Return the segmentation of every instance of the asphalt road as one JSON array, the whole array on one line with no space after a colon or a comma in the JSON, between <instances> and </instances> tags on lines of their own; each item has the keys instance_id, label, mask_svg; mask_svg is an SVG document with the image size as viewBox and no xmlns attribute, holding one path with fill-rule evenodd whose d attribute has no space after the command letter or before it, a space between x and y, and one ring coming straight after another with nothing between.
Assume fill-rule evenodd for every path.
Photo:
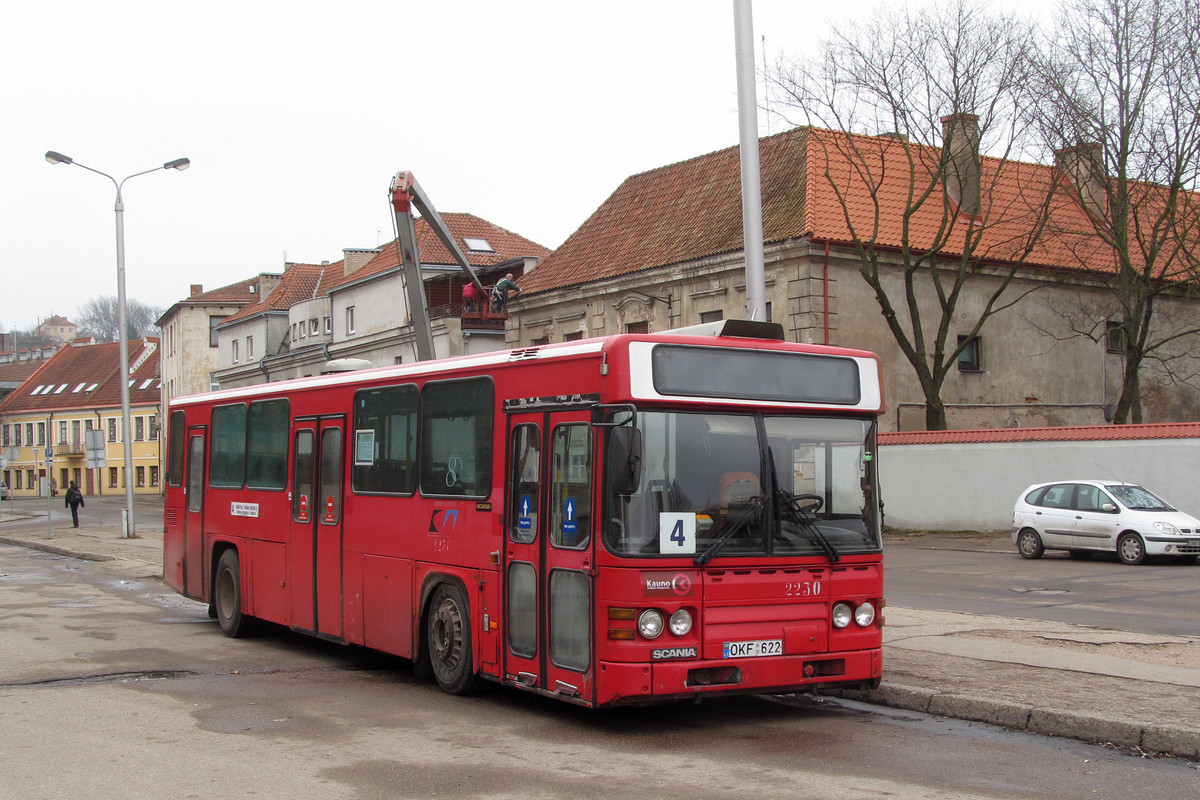
<instances>
[{"instance_id":1,"label":"asphalt road","mask_svg":"<svg viewBox=\"0 0 1200 800\"><path fill-rule=\"evenodd\" d=\"M1153 561L1134 567L1122 564L1113 557L1098 556L1088 561L1076 561L1064 553L1048 553L1039 560L1022 559L1005 536L960 537L958 542L952 534L899 538L885 546L885 595L890 605L929 610L955 611L1069 623L1147 633L1200 636L1200 616L1192 612L1200 595L1200 565L1187 565L1176 562Z\"/></svg>"},{"instance_id":2,"label":"asphalt road","mask_svg":"<svg viewBox=\"0 0 1200 800\"><path fill-rule=\"evenodd\" d=\"M182 599L151 578L115 574L100 564L0 544L0 757L5 765L0 798L155 798L167 796L218 798L617 798L892 798L1192 798L1200 772L1177 759L1143 759L1127 752L906 712L828 700L745 697L645 709L590 711L507 689L458 699L414 679L407 662L270 628L255 640L224 639L201 605Z\"/></svg>"}]
</instances>

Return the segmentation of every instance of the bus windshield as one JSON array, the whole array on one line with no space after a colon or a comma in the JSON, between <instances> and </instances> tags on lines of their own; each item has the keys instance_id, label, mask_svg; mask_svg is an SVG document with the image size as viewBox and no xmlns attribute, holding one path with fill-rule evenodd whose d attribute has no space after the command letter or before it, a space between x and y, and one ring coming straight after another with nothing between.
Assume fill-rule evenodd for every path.
<instances>
[{"instance_id":1,"label":"bus windshield","mask_svg":"<svg viewBox=\"0 0 1200 800\"><path fill-rule=\"evenodd\" d=\"M881 542L874 462L876 424L870 419L748 414L685 413L642 411L633 419L642 436L640 485L631 495L607 489L606 544L615 553L631 556L684 556L701 566L713 558L794 555L817 555L836 562L843 555L880 552Z\"/></svg>"}]
</instances>

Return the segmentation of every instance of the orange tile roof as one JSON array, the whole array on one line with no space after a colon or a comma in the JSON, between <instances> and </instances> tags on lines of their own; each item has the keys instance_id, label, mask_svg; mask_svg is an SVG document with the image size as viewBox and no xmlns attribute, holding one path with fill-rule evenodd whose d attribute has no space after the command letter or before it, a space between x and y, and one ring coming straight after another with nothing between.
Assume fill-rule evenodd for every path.
<instances>
[{"instance_id":1,"label":"orange tile roof","mask_svg":"<svg viewBox=\"0 0 1200 800\"><path fill-rule=\"evenodd\" d=\"M224 320L220 327L269 312L286 312L289 307L295 304L318 296L323 274L329 268L340 274L342 262L332 265L319 265L288 262L278 284L269 293L257 295L257 301L246 305Z\"/></svg>"},{"instance_id":2,"label":"orange tile roof","mask_svg":"<svg viewBox=\"0 0 1200 800\"><path fill-rule=\"evenodd\" d=\"M479 271L523 257L543 257L550 253L548 248L469 213L447 212L438 214L453 236L472 267ZM456 262L446 247L442 244L424 218L414 221L420 261L424 265L444 265L457 268ZM355 281L399 267L398 248L394 240L379 248L380 252L365 265L329 288L336 289L338 285ZM463 238L485 239L493 248L493 252L475 251L468 249Z\"/></svg>"},{"instance_id":3,"label":"orange tile roof","mask_svg":"<svg viewBox=\"0 0 1200 800\"><path fill-rule=\"evenodd\" d=\"M858 238L892 249L906 244L919 251L935 248L944 219L941 187L910 218L906 238L904 212L913 178L932 175L941 151L937 148L907 144L895 138L849 134L803 127L759 140L764 243L775 243L807 236L816 241L853 242L847 212ZM732 147L628 177L573 235L519 282L526 295L743 250L739 151ZM1112 260L1090 229L1082 209L1065 191L1056 192L1050 205L1048 229L1054 232L1029 249L1025 244L1053 187L1064 178L1054 167L985 157L981 159L983 208L977 220L984 221L974 255L1000 264L1021 259L1029 266L1062 269L1112 269ZM960 221L958 234L942 241L939 252L952 256L962 253L965 227ZM826 173L834 178L848 200L845 212ZM865 168L878 178L875 192L862 173Z\"/></svg>"},{"instance_id":4,"label":"orange tile roof","mask_svg":"<svg viewBox=\"0 0 1200 800\"><path fill-rule=\"evenodd\" d=\"M878 442L882 445L889 445L1002 443L1040 441L1101 441L1188 438L1200 438L1200 423L1163 423L1157 424L1046 427L1042 428L1016 428L878 433Z\"/></svg>"},{"instance_id":5,"label":"orange tile roof","mask_svg":"<svg viewBox=\"0 0 1200 800\"><path fill-rule=\"evenodd\" d=\"M64 347L42 364L20 387L0 401L0 413L36 411L77 410L83 408L111 408L120 406L120 378L128 371L119 369L119 342ZM130 390L130 405L158 404L160 398L158 338L129 340L128 348L130 364L141 362L135 372L125 379L133 381ZM153 350L147 356L147 347Z\"/></svg>"}]
</instances>

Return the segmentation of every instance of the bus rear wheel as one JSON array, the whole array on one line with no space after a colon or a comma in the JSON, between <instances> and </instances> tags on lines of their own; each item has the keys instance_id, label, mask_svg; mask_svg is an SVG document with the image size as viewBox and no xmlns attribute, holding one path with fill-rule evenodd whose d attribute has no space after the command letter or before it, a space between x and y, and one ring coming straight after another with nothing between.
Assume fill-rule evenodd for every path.
<instances>
[{"instance_id":1,"label":"bus rear wheel","mask_svg":"<svg viewBox=\"0 0 1200 800\"><path fill-rule=\"evenodd\" d=\"M236 638L245 636L250 630L250 618L242 613L240 579L240 562L236 549L227 549L221 555L214 578L213 601L215 616L222 631L227 637Z\"/></svg>"},{"instance_id":2,"label":"bus rear wheel","mask_svg":"<svg viewBox=\"0 0 1200 800\"><path fill-rule=\"evenodd\" d=\"M426 634L429 656L434 675L440 687L448 693L458 695L470 694L479 688L480 682L479 676L474 672L469 605L462 591L454 584L442 584L434 592L431 600Z\"/></svg>"}]
</instances>

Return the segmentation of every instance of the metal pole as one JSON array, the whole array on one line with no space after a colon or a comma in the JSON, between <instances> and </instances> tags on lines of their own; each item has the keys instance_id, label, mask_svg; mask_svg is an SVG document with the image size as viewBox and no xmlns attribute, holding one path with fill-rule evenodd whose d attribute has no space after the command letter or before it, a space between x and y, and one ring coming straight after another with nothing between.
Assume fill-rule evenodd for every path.
<instances>
[{"instance_id":1,"label":"metal pole","mask_svg":"<svg viewBox=\"0 0 1200 800\"><path fill-rule=\"evenodd\" d=\"M72 164L109 179L116 188L115 206L118 284L119 348L120 367L119 372L122 411L125 496L125 519L122 533L125 538L133 538L135 534L133 505L132 432L130 405L128 344L125 280L125 260L122 189L124 183L132 178L162 169L184 170L190 166L190 160L186 158L175 159L160 166L130 175L120 181L105 173L74 161L69 157L54 151L47 151L45 158L51 164Z\"/></svg>"},{"instance_id":2,"label":"metal pole","mask_svg":"<svg viewBox=\"0 0 1200 800\"><path fill-rule=\"evenodd\" d=\"M123 533L123 538L135 538L132 478L133 474L131 410L130 405L128 341L126 297L124 228L123 219L124 208L121 192L122 181L117 187L115 206L118 286L118 310L120 377L125 500L126 517Z\"/></svg>"},{"instance_id":3,"label":"metal pole","mask_svg":"<svg viewBox=\"0 0 1200 800\"><path fill-rule=\"evenodd\" d=\"M52 531L51 520L53 501L53 492L51 491L52 481L52 455L51 440L52 432L50 428L50 423L47 423L47 434L45 456L45 461L47 477L46 487L47 503L47 538L52 538Z\"/></svg>"},{"instance_id":4,"label":"metal pole","mask_svg":"<svg viewBox=\"0 0 1200 800\"><path fill-rule=\"evenodd\" d=\"M741 176L746 286L747 296L746 316L752 320L766 321L765 281L758 132L751 0L734 0Z\"/></svg>"}]
</instances>

